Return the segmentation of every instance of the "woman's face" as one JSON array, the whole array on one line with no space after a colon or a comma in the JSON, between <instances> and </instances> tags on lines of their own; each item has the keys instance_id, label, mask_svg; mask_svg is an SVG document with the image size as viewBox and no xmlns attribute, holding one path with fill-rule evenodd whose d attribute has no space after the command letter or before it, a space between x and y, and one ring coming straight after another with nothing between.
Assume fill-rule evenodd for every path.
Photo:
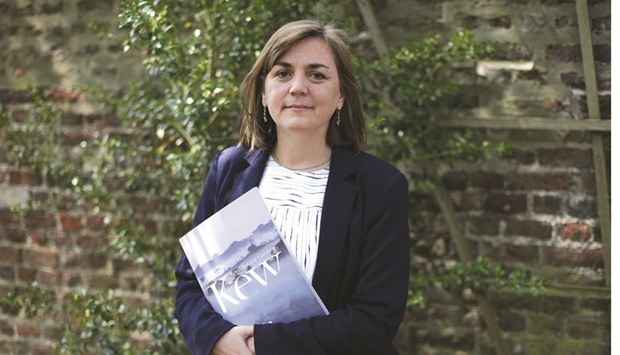
<instances>
[{"instance_id":1,"label":"woman's face","mask_svg":"<svg viewBox=\"0 0 620 355\"><path fill-rule=\"evenodd\" d=\"M325 138L330 120L336 109L341 109L344 100L340 92L339 77L332 50L324 41L317 38L309 38L303 40L292 47L278 59L265 78L262 96L262 104L268 108L270 114L277 126L278 134L301 133L321 134Z\"/></svg>"}]
</instances>

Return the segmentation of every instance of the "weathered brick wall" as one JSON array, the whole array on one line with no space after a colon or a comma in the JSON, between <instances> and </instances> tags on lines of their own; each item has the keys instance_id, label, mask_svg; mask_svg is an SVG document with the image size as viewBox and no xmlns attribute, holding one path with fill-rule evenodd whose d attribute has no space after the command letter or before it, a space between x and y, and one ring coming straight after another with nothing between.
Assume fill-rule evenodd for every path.
<instances>
[{"instance_id":1,"label":"weathered brick wall","mask_svg":"<svg viewBox=\"0 0 620 355\"><path fill-rule=\"evenodd\" d=\"M604 286L602 244L598 222L590 134L582 131L565 131L558 127L558 131L488 130L484 133L511 141L516 149L506 158L473 166L463 165L445 175L444 181L451 193L466 237L473 251L510 265L525 267L557 282L579 286ZM446 35L458 27L470 28L480 40L506 43L506 50L494 59L530 63L534 66L525 70L505 69L491 70L484 78L468 71L461 81L467 88L462 97L473 107L468 114L481 117L535 116L570 119L587 118L587 110L574 0L499 0L389 1L372 2L389 43L396 45L437 33ZM0 0L0 68L0 111L18 123L32 110L33 98L26 88L31 84L47 87L62 113L64 139L67 149L117 127L119 122L90 104L87 88L121 89L139 73L140 61L124 56L122 49L87 31L92 21L115 22L119 1ZM92 215L86 206L78 205L43 176L9 162L4 143L0 143L0 296L12 289L36 281L60 294L73 286L112 287L127 298L141 299L144 280L124 262L106 259L102 242L104 216ZM536 297L509 294L489 295L510 350L517 354L607 354L611 343L609 299L566 295ZM470 293L459 294L430 289L428 309L411 313L399 339L405 353L432 354L484 354L493 353L479 309ZM40 322L21 315L0 313L0 353L49 353L59 329L53 317ZM610 117L610 33L611 19L610 0L590 0L589 5L602 117ZM418 258L455 255L442 218L438 216L434 225L435 238L416 237L415 253ZM12 205L31 202L47 207L34 213L9 209Z\"/></svg>"},{"instance_id":2,"label":"weathered brick wall","mask_svg":"<svg viewBox=\"0 0 620 355\"><path fill-rule=\"evenodd\" d=\"M118 15L118 1L77 0L73 1L0 0L0 113L8 116L12 124L20 124L32 115L35 99L29 90L30 86L40 87L54 103L61 115L62 128L59 143L69 152L101 134L119 127L118 119L98 110L89 97L91 88L118 90L124 87L140 73L141 62L128 56L115 44L94 34L89 28L94 23L108 23L116 26ZM110 260L106 255L105 216L93 214L90 206L80 205L65 191L55 188L55 182L48 176L42 176L25 167L18 167L8 156L6 142L0 140L0 298L16 287L21 288L35 281L45 289L52 291L59 300L66 292L86 286L95 289L117 288L117 294L130 301L144 299L145 281L136 267L122 260ZM49 354L59 339L62 319L53 313L34 318L24 314L0 313L0 354ZM36 206L35 210L11 208L23 204Z\"/></svg>"},{"instance_id":3,"label":"weathered brick wall","mask_svg":"<svg viewBox=\"0 0 620 355\"><path fill-rule=\"evenodd\" d=\"M556 130L478 130L489 136L510 141L515 148L507 158L474 165L463 165L445 174L444 181L452 196L465 235L475 255L484 255L505 265L522 267L545 277L555 284L569 285L567 289L536 298L528 295L489 294L509 351L519 354L610 354L611 327L609 296L575 295L567 290L586 286L605 287L602 237L599 226L591 140L591 132L564 130L559 122ZM374 1L379 20L390 43L399 44L437 33L447 34L459 27L472 30L479 40L502 43L505 49L491 59L527 66L515 69L504 63L504 68L489 70L485 77L462 71L458 79L465 87L462 98L473 108L465 116L497 118L516 116L531 116L568 119L588 118L575 0L505 1ZM469 292L454 295L434 289L427 309L411 314L407 338L412 350L423 354L492 353L490 339L478 330L486 328L478 305ZM589 1L589 6L601 115L605 120L611 117L610 1ZM421 258L456 256L444 220L438 215L431 238L417 235L414 253ZM609 163L610 135L605 133Z\"/></svg>"}]
</instances>

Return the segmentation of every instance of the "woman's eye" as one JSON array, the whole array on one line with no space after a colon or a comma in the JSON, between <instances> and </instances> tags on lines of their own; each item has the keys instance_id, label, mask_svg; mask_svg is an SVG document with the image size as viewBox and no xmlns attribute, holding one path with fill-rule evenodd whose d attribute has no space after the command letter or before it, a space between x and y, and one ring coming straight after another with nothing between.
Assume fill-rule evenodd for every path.
<instances>
[{"instance_id":1,"label":"woman's eye","mask_svg":"<svg viewBox=\"0 0 620 355\"><path fill-rule=\"evenodd\" d=\"M291 74L287 71L279 71L275 73L275 77L280 78L285 78L289 76Z\"/></svg>"},{"instance_id":2,"label":"woman's eye","mask_svg":"<svg viewBox=\"0 0 620 355\"><path fill-rule=\"evenodd\" d=\"M310 76L312 79L319 80L325 79L326 77L325 75L319 72L313 72L315 73L311 73Z\"/></svg>"}]
</instances>

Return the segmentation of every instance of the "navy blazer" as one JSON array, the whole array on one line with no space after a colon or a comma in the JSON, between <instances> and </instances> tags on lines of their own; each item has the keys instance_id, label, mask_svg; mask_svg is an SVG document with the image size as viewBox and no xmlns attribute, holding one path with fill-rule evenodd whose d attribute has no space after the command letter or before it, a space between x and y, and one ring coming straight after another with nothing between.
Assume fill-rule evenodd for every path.
<instances>
[{"instance_id":1,"label":"navy blazer","mask_svg":"<svg viewBox=\"0 0 620 355\"><path fill-rule=\"evenodd\" d=\"M408 290L409 267L408 218L408 185L405 176L389 164L369 154L362 152L354 154L349 148L334 148L324 200L316 268L312 284L331 314L287 323L259 324L254 326L256 355L301 354L317 355L324 354L397 354L392 342L404 315ZM233 147L220 152L212 161L194 221L195 226L226 205L252 188L259 185L269 154L259 150L249 151L241 147ZM219 338L234 325L217 314L205 298L187 259L183 255L175 271L177 279L176 312L180 330L192 354L209 354Z\"/></svg>"}]
</instances>

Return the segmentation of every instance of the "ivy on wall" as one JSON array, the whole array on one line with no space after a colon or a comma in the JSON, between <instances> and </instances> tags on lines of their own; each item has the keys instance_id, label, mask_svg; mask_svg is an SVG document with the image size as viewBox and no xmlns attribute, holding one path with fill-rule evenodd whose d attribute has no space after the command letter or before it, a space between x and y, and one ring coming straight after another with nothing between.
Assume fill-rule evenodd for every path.
<instances>
[{"instance_id":1,"label":"ivy on wall","mask_svg":"<svg viewBox=\"0 0 620 355\"><path fill-rule=\"evenodd\" d=\"M2 130L12 159L46 177L54 189L71 191L78 204L90 206L92 213L105 215L107 220L108 252L115 257L136 262L148 273L150 306L143 309L128 306L111 290L76 290L59 299L36 285L9 294L0 304L4 310L14 313L21 309L34 316L51 312L65 319L58 353L83 353L92 349L115 354L153 353L180 354L186 351L173 316L174 277L173 270L181 250L176 237L184 233L191 220L211 157L225 147L236 144L239 112L238 87L269 34L285 22L306 17L333 19L352 33L358 33L363 26L354 16L352 4L345 1L328 5L305 1L282 0L232 1L124 0L121 5L119 32L110 32L127 53L138 53L144 60L144 77L122 95L93 90L93 94L121 119L125 134L112 131L79 146L79 154L64 155L57 139L62 130L59 112L40 89L33 89L34 107L28 120L17 125L3 117ZM379 59L370 53L357 53L355 60L361 85L366 94L365 107L371 129L371 151L394 163L410 176L412 194L432 190L438 168L464 159L472 161L503 153L508 146L491 142L468 131L444 132L437 127L436 121L455 107L450 103L457 88L450 83L450 70L454 64L472 61L489 53L494 48L476 43L468 32L457 32L453 38L443 41L435 37L394 50ZM486 288L490 285L535 292L544 286L542 281L518 270L511 272L480 258L469 263L448 267L440 259L417 267L412 278L410 303L411 307L424 307L425 298L421 288L439 283L445 288ZM152 196L158 200L156 213L162 220L154 230L144 219L144 213L127 202L131 195ZM414 220L424 224L425 211L416 209ZM136 342L135 333L148 334L148 343ZM22 206L35 209L41 206Z\"/></svg>"}]
</instances>

